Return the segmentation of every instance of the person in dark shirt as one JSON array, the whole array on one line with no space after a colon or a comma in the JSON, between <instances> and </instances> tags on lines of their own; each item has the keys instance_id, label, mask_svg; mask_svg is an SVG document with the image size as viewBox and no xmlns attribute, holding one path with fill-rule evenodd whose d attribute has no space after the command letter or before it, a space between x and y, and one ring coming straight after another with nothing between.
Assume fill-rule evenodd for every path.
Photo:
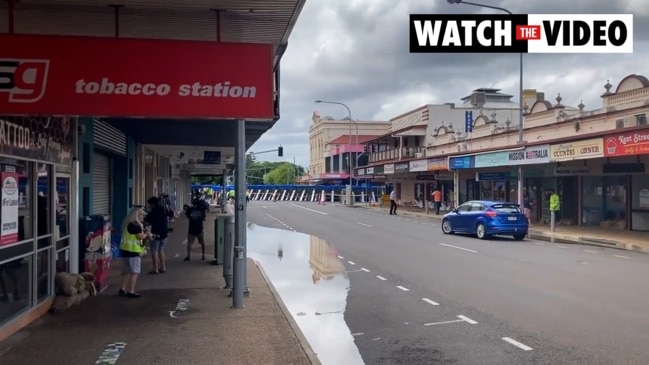
<instances>
[{"instance_id":1,"label":"person in dark shirt","mask_svg":"<svg viewBox=\"0 0 649 365\"><path fill-rule=\"evenodd\" d=\"M188 226L187 256L183 261L190 261L191 255L191 248L195 239L198 239L198 243L201 245L202 253L202 260L205 260L205 252L206 250L204 234L204 222L206 218L206 211L200 206L200 202L198 199L194 199L190 208L185 211L185 214L189 221Z\"/></svg>"},{"instance_id":2,"label":"person in dark shirt","mask_svg":"<svg viewBox=\"0 0 649 365\"><path fill-rule=\"evenodd\" d=\"M153 270L148 273L150 274L166 273L166 257L164 253L164 249L169 233L169 219L174 218L174 211L157 197L150 197L147 202L151 208L145 219L146 222L151 225L152 239L150 243L150 248L152 255Z\"/></svg>"},{"instance_id":3,"label":"person in dark shirt","mask_svg":"<svg viewBox=\"0 0 649 365\"><path fill-rule=\"evenodd\" d=\"M125 219L122 225L122 234L120 246L120 254L124 261L124 268L119 295L131 298L138 298L142 296L135 292L135 287L138 276L141 271L141 257L145 252L143 241L151 237L151 234L145 230L143 224L144 212L141 208L137 207L132 209Z\"/></svg>"}]
</instances>

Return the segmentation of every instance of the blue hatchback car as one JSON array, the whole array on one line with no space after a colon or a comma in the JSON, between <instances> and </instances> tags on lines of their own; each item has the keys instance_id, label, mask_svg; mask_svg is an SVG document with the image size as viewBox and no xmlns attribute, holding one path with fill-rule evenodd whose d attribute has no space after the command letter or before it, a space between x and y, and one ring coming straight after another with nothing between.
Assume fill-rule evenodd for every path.
<instances>
[{"instance_id":1,"label":"blue hatchback car","mask_svg":"<svg viewBox=\"0 0 649 365\"><path fill-rule=\"evenodd\" d=\"M442 231L446 234L451 234L455 233L476 235L479 239L487 239L494 235L511 235L516 240L522 240L527 236L529 225L528 221L520 207L519 204L506 202L484 201L468 201L443 216L442 223Z\"/></svg>"}]
</instances>

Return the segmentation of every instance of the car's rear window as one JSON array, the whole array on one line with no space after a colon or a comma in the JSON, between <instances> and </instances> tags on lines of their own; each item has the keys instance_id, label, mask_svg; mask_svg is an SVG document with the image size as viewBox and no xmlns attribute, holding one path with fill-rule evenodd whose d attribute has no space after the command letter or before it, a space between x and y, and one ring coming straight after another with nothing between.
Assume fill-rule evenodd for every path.
<instances>
[{"instance_id":1,"label":"car's rear window","mask_svg":"<svg viewBox=\"0 0 649 365\"><path fill-rule=\"evenodd\" d=\"M496 204L492 206L492 209L500 213L520 213L521 209L517 205L511 204Z\"/></svg>"}]
</instances>

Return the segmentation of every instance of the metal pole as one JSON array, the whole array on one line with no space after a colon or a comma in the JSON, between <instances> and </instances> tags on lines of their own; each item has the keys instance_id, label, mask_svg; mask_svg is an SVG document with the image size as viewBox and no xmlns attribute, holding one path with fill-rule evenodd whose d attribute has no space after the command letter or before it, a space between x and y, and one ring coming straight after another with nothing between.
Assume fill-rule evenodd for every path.
<instances>
[{"instance_id":1,"label":"metal pole","mask_svg":"<svg viewBox=\"0 0 649 365\"><path fill-rule=\"evenodd\" d=\"M554 243L555 243L555 231L556 217L556 213L553 209L551 212L551 219L550 226L552 234L551 237L551 242Z\"/></svg>"},{"instance_id":2,"label":"metal pole","mask_svg":"<svg viewBox=\"0 0 649 365\"><path fill-rule=\"evenodd\" d=\"M520 53L519 68L519 116L518 139L518 144L524 144L523 112L523 53ZM479 7L492 9L501 11L511 15L513 15L513 13L505 8L489 5L459 0L448 0L449 3L454 4L465 4ZM523 203L523 185L524 178L522 173L522 169L519 165L518 174L518 179L517 183L518 187L518 202L522 207Z\"/></svg>"},{"instance_id":3,"label":"metal pole","mask_svg":"<svg viewBox=\"0 0 649 365\"><path fill-rule=\"evenodd\" d=\"M74 157L72 163L70 187L70 200L68 210L70 215L69 219L70 231L70 273L76 274L80 273L81 266L80 249L79 225L80 219L80 206L79 202L80 198L79 179L79 162L78 158L79 154L78 141L78 118L73 118L72 122L73 138L73 144L72 148Z\"/></svg>"},{"instance_id":4,"label":"metal pole","mask_svg":"<svg viewBox=\"0 0 649 365\"><path fill-rule=\"evenodd\" d=\"M246 223L247 219L246 214L245 194L246 188L245 184L246 168L245 163L246 159L245 154L246 147L245 128L245 120L237 120L237 140L235 156L235 190L236 194L235 209L235 248L235 259L233 265L233 308L244 308L244 302L243 298L248 292L246 273L247 269L246 234Z\"/></svg>"}]
</instances>

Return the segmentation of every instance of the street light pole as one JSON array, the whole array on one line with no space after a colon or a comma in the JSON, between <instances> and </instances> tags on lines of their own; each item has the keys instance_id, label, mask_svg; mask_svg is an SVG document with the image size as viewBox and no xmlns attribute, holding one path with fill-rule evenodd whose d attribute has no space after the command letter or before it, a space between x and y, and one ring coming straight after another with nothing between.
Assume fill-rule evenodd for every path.
<instances>
[{"instance_id":1,"label":"street light pole","mask_svg":"<svg viewBox=\"0 0 649 365\"><path fill-rule=\"evenodd\" d=\"M356 133L355 138L356 145L358 145L358 126L357 122L353 121L350 109L347 105L341 102L327 101L319 100L315 100L315 103L319 103L339 105L345 107L348 113L348 118L350 123L349 126L349 138L348 142L349 150L348 154L349 176L349 180L350 192L348 196L349 205L353 205L353 202L351 198L351 190L353 185L352 182L353 175L352 160L353 162L352 155L352 151L351 137L352 133L351 124L352 122L354 124Z\"/></svg>"},{"instance_id":2,"label":"street light pole","mask_svg":"<svg viewBox=\"0 0 649 365\"><path fill-rule=\"evenodd\" d=\"M524 139L523 116L523 53L520 53L519 58L519 114L518 137L518 144L522 145L525 143ZM446 0L451 4L464 4L479 7L492 9L501 11L511 15L513 15L513 13L505 8L461 0ZM523 181L522 168L519 164L518 169L518 202L522 207L523 201Z\"/></svg>"}]
</instances>

